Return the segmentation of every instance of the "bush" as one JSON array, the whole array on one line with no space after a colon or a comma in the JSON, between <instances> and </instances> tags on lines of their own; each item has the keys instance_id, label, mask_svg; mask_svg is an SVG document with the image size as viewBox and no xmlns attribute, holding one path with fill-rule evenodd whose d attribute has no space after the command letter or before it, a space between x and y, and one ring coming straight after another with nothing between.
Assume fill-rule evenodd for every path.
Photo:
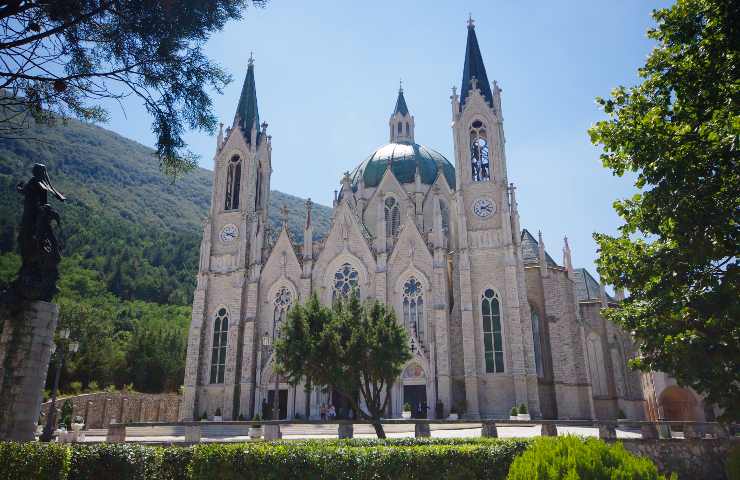
<instances>
[{"instance_id":1,"label":"bush","mask_svg":"<svg viewBox=\"0 0 740 480\"><path fill-rule=\"evenodd\" d=\"M412 407L410 403L407 402L403 404L403 411L410 412L412 411Z\"/></svg>"},{"instance_id":2,"label":"bush","mask_svg":"<svg viewBox=\"0 0 740 480\"><path fill-rule=\"evenodd\" d=\"M65 478L69 467L69 449L64 446L54 443L49 444L31 443L0 442L0 470L3 480L55 480Z\"/></svg>"},{"instance_id":3,"label":"bush","mask_svg":"<svg viewBox=\"0 0 740 480\"><path fill-rule=\"evenodd\" d=\"M381 440L372 439L253 442L242 444L202 444L192 447L156 447L132 444L65 445L30 443L0 443L0 477L4 480L187 480L285 479L290 478L313 479L356 479L385 478L404 479L435 478L504 480L514 458L525 450L529 442L525 440L478 439L427 439L400 438Z\"/></svg>"},{"instance_id":4,"label":"bush","mask_svg":"<svg viewBox=\"0 0 740 480\"><path fill-rule=\"evenodd\" d=\"M73 395L79 395L82 391L83 387L82 386L82 382L78 381L71 381L69 385L69 392Z\"/></svg>"},{"instance_id":5,"label":"bush","mask_svg":"<svg viewBox=\"0 0 740 480\"><path fill-rule=\"evenodd\" d=\"M113 444L81 445L74 445L72 452L68 479L81 480L146 480L164 478L159 476L162 469L162 459L163 449L159 448L133 444ZM179 467L184 470L185 465Z\"/></svg>"},{"instance_id":6,"label":"bush","mask_svg":"<svg viewBox=\"0 0 740 480\"><path fill-rule=\"evenodd\" d=\"M554 438L542 437L535 439L527 450L513 461L507 479L512 480L547 480L574 479L616 479L665 480L664 476L658 474L657 468L649 459L632 455L619 443L611 445L593 438L585 439L573 436L565 436ZM671 479L677 479L674 474Z\"/></svg>"},{"instance_id":7,"label":"bush","mask_svg":"<svg viewBox=\"0 0 740 480\"><path fill-rule=\"evenodd\" d=\"M527 406L524 404L520 404L518 411L519 414L527 414L528 412Z\"/></svg>"},{"instance_id":8,"label":"bush","mask_svg":"<svg viewBox=\"0 0 740 480\"><path fill-rule=\"evenodd\" d=\"M510 416L516 416L518 414L518 410L516 406L512 407L510 412Z\"/></svg>"},{"instance_id":9,"label":"bush","mask_svg":"<svg viewBox=\"0 0 740 480\"><path fill-rule=\"evenodd\" d=\"M89 382L87 390L90 392L96 392L100 391L99 384L94 380L90 382Z\"/></svg>"},{"instance_id":10,"label":"bush","mask_svg":"<svg viewBox=\"0 0 740 480\"><path fill-rule=\"evenodd\" d=\"M736 445L732 448L731 448L728 454L728 458L726 464L726 468L727 478L730 480L740 480L740 445Z\"/></svg>"}]
</instances>

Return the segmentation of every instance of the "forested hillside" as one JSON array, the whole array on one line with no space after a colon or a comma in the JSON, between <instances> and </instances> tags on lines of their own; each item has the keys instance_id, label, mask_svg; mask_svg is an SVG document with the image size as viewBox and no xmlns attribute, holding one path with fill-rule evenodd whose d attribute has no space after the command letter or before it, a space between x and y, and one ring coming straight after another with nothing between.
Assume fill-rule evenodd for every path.
<instances>
[{"instance_id":1,"label":"forested hillside","mask_svg":"<svg viewBox=\"0 0 740 480\"><path fill-rule=\"evenodd\" d=\"M52 127L39 127L32 134L32 139L0 141L0 288L13 277L20 261L16 251L17 226L23 200L15 191L16 182L29 179L31 166L35 163L46 163L53 184L69 198L64 204L53 202L62 215L62 238L65 256L61 270L60 293L55 300L61 307L62 322L69 325L82 342L80 353L69 362L62 379L64 388L77 387L76 380L87 386L93 381L99 386L133 384L134 388L146 391L173 390L182 382L186 337L196 273L202 221L210 204L212 171L199 169L174 182L160 173L152 150L103 128L71 121ZM289 227L295 239L301 241L305 200L273 191L270 200L270 224L279 225L279 207L285 203L290 210ZM316 204L313 215L316 237L324 235L330 223L330 209Z\"/></svg>"}]
</instances>

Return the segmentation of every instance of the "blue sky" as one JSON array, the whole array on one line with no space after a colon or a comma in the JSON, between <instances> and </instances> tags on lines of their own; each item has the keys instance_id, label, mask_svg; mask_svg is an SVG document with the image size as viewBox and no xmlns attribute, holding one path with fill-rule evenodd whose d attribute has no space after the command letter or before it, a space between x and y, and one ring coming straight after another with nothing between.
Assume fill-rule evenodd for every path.
<instances>
[{"instance_id":1,"label":"blue sky","mask_svg":"<svg viewBox=\"0 0 740 480\"><path fill-rule=\"evenodd\" d=\"M329 205L342 172L354 168L376 148L388 141L387 122L395 103L399 79L403 79L405 97L416 122L415 141L433 148L453 161L449 96L453 85L460 89L468 13L472 13L489 80L497 80L501 88L509 179L517 185L522 226L535 233L541 228L548 251L560 263L564 234L569 237L575 267L583 266L595 273L596 246L591 236L594 231L615 232L620 222L611 205L615 199L631 195L633 188L630 178L617 178L601 166L598 149L590 144L586 129L603 116L594 103L595 96L607 96L614 86L636 84L638 70L653 46L644 33L653 24L650 11L670 5L667 1L621 0L549 2L504 0L458 1L415 0L360 2L317 0L312 2L275 0L263 9L249 8L241 22L233 22L209 40L205 51L235 77L222 95L214 97L215 111L225 124L231 125L250 52L254 51L260 119L268 122L273 141L272 188ZM134 99L124 105L126 114L114 106L108 128L150 146L154 142L149 119ZM201 155L201 166L211 169L215 139L206 133L190 132L186 138L192 150Z\"/></svg>"}]
</instances>

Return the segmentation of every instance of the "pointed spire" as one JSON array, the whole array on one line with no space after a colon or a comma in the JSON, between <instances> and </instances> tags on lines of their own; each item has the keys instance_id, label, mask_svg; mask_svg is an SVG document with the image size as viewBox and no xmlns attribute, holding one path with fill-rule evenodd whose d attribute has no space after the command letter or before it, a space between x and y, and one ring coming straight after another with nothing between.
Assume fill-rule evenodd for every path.
<instances>
[{"instance_id":1,"label":"pointed spire","mask_svg":"<svg viewBox=\"0 0 740 480\"><path fill-rule=\"evenodd\" d=\"M312 225L312 221L311 216L313 204L312 199L308 198L305 203L306 213L306 220L305 229L309 229Z\"/></svg>"},{"instance_id":2,"label":"pointed spire","mask_svg":"<svg viewBox=\"0 0 740 480\"><path fill-rule=\"evenodd\" d=\"M288 225L289 210L286 204L283 204L283 205L280 210L281 213L282 225L284 229L287 229Z\"/></svg>"},{"instance_id":3,"label":"pointed spire","mask_svg":"<svg viewBox=\"0 0 740 480\"><path fill-rule=\"evenodd\" d=\"M460 103L463 107L472 86L471 81L477 79L477 87L485 99L489 106L493 106L493 97L475 32L475 28L474 21L471 16L468 21L468 29L466 50L462 82L460 96Z\"/></svg>"},{"instance_id":4,"label":"pointed spire","mask_svg":"<svg viewBox=\"0 0 740 480\"><path fill-rule=\"evenodd\" d=\"M539 264L541 276L546 277L548 273L547 268L547 261L544 241L543 236L541 230L538 233L538 250Z\"/></svg>"},{"instance_id":5,"label":"pointed spire","mask_svg":"<svg viewBox=\"0 0 740 480\"><path fill-rule=\"evenodd\" d=\"M254 132L258 134L257 130L260 126L254 74L254 59L252 54L250 54L247 73L244 82L236 112L235 121L242 129L248 142L250 142Z\"/></svg>"},{"instance_id":6,"label":"pointed spire","mask_svg":"<svg viewBox=\"0 0 740 480\"><path fill-rule=\"evenodd\" d=\"M394 111L392 115L398 113L404 116L410 114L403 94L402 79L399 84L399 90L397 99Z\"/></svg>"},{"instance_id":7,"label":"pointed spire","mask_svg":"<svg viewBox=\"0 0 740 480\"><path fill-rule=\"evenodd\" d=\"M573 272L572 260L571 255L571 251L569 245L567 236L564 237L563 260L563 264L569 276L572 276Z\"/></svg>"}]
</instances>

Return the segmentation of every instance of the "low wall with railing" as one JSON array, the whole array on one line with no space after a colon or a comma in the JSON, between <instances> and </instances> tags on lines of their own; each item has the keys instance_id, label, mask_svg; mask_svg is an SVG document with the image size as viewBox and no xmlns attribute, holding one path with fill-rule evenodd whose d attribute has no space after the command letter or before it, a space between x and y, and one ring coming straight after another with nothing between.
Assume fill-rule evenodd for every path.
<instances>
[{"instance_id":1,"label":"low wall with railing","mask_svg":"<svg viewBox=\"0 0 740 480\"><path fill-rule=\"evenodd\" d=\"M106 428L112 420L119 423L142 422L177 422L181 397L177 394L150 394L135 392L99 392L95 393L84 394L63 398L57 398L56 407L59 411L67 400L71 401L73 408L73 416L79 416L83 418L86 428ZM41 407L43 415L47 415L50 407L50 402L44 402Z\"/></svg>"}]
</instances>

